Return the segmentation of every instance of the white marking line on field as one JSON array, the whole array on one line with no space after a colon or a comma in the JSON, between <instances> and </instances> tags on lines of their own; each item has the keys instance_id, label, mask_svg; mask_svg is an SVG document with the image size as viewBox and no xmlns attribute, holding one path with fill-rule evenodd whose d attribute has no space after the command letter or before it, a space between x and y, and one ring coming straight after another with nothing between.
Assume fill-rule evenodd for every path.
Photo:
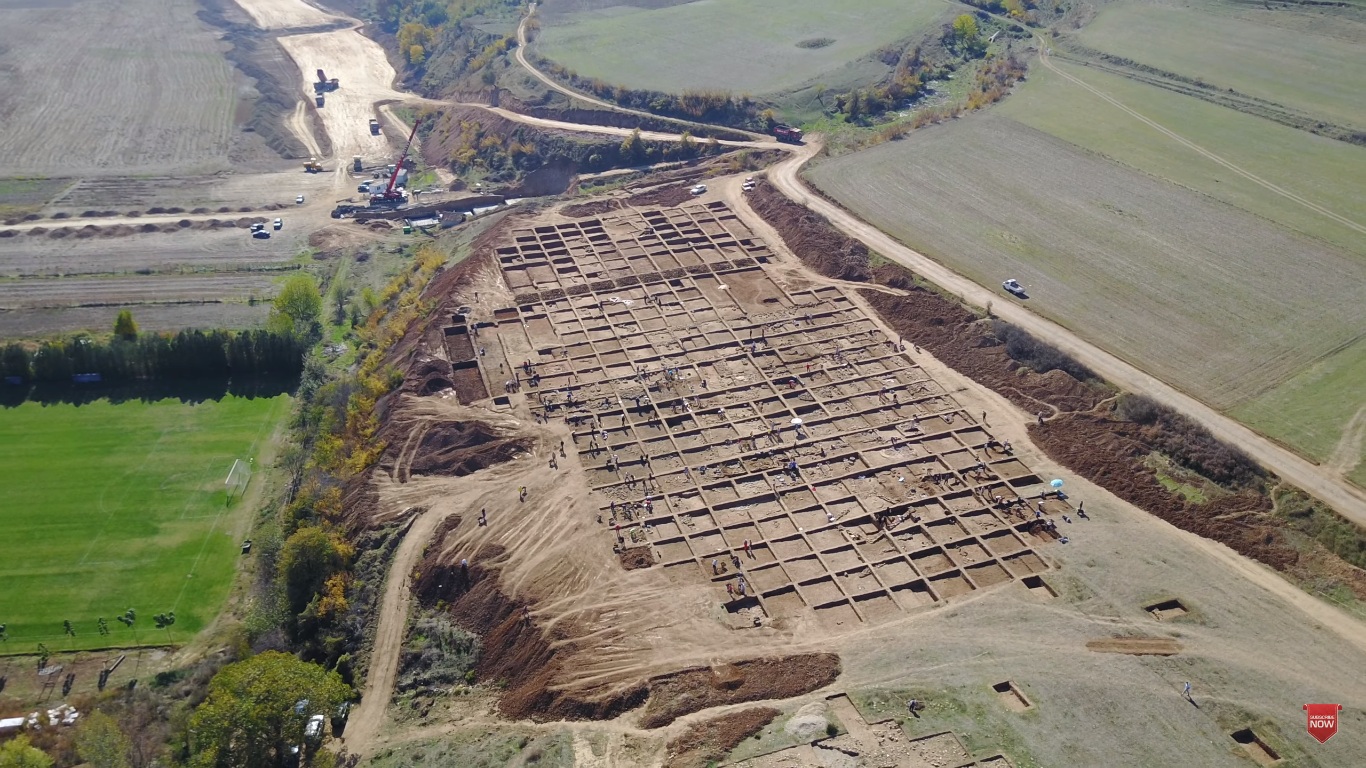
<instances>
[{"instance_id":1,"label":"white marking line on field","mask_svg":"<svg viewBox=\"0 0 1366 768\"><path fill-rule=\"evenodd\" d=\"M188 574L182 581L182 586L170 610L172 614L178 608L191 579L195 576L199 565L210 541L222 517L231 507L225 503L224 507L215 514L213 522L205 536L199 552ZM279 405L276 409L272 409L268 417L262 423L255 438L249 448L248 454L249 458L253 458L257 455L259 447L263 438L263 433L273 431L278 420L277 416Z\"/></svg>"},{"instance_id":2,"label":"white marking line on field","mask_svg":"<svg viewBox=\"0 0 1366 768\"><path fill-rule=\"evenodd\" d=\"M1141 114L1103 91L1055 67L1041 44L1040 61L1050 70L1076 85L1086 90L1175 141L1237 174L1281 196L1365 235L1366 227L1249 172L1216 154L1200 146Z\"/></svg>"}]
</instances>

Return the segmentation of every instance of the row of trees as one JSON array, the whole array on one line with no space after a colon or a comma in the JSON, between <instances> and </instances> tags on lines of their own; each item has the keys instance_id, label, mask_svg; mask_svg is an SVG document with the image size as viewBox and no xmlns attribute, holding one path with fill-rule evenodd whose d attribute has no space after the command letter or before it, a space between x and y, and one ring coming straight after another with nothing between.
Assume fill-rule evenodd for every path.
<instances>
[{"instance_id":1,"label":"row of trees","mask_svg":"<svg viewBox=\"0 0 1366 768\"><path fill-rule=\"evenodd\" d=\"M84 335L44 342L35 348L13 341L0 350L0 376L13 382L49 384L68 383L77 375L97 374L102 383L122 384L140 382L219 379L294 378L301 373L305 352L320 337L322 299L316 279L304 272L291 277L274 300L266 328L235 332L223 330L183 330L173 334L142 334L130 310L122 310L115 321L112 340L103 341Z\"/></svg>"},{"instance_id":2,"label":"row of trees","mask_svg":"<svg viewBox=\"0 0 1366 768\"><path fill-rule=\"evenodd\" d=\"M174 334L141 335L131 340L119 337L107 342L84 336L44 342L34 350L13 341L0 352L0 374L26 382L67 383L77 374L98 374L103 382L120 383L154 380L171 380L240 377L293 377L299 374L306 345L297 335L269 330L251 330L242 332L185 330Z\"/></svg>"}]
</instances>

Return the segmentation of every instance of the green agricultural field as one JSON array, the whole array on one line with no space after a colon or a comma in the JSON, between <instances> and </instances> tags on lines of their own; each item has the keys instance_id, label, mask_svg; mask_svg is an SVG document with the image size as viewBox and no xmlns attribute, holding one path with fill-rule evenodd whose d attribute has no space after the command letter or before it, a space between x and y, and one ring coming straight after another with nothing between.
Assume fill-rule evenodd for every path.
<instances>
[{"instance_id":1,"label":"green agricultural field","mask_svg":"<svg viewBox=\"0 0 1366 768\"><path fill-rule=\"evenodd\" d=\"M234 460L257 458L288 410L287 396L251 399L231 397L194 404L177 401L40 405L30 402L0 411L0 482L6 490L0 510L0 623L7 624L9 641L0 646L0 653L33 653L39 641L54 651L186 641L217 615L231 587L247 518L243 504L227 504L224 482ZM154 628L153 615L174 610L177 621L168 633ZM139 618L132 631L114 619L131 606ZM102 616L112 633L102 638L95 623ZM77 636L65 637L62 621L71 620Z\"/></svg>"},{"instance_id":2,"label":"green agricultural field","mask_svg":"<svg viewBox=\"0 0 1366 768\"><path fill-rule=\"evenodd\" d=\"M1182 188L1123 167L991 112L910 134L906 139L820 163L809 175L820 188L875 225L988 287L1015 276L1030 290L1029 306L1159 377L1222 408L1233 407L1289 379L1334 350L1354 340L1366 325L1360 285L1366 284L1366 259L1283 229L1267 221Z\"/></svg>"},{"instance_id":3,"label":"green agricultural field","mask_svg":"<svg viewBox=\"0 0 1366 768\"><path fill-rule=\"evenodd\" d=\"M995 108L996 112L1152 176L1170 181L1297 231L1318 237L1366 258L1366 234L1335 221L1246 178L1183 145L1036 63L1030 70L1029 82ZM1366 198L1366 148L1318 136L1186 96L1083 67L1054 62L1059 69L1110 95L1134 111L1265 181L1366 226L1360 202Z\"/></svg>"},{"instance_id":4,"label":"green agricultural field","mask_svg":"<svg viewBox=\"0 0 1366 768\"><path fill-rule=\"evenodd\" d=\"M553 4L545 10L537 46L541 54L583 75L634 88L678 93L686 89L716 89L739 93L766 94L786 90L819 78L829 78L824 84L833 88L874 79L888 69L877 62L846 66L884 46L924 31L953 10L938 0L864 0L842 3L825 0L699 0L655 9L622 5L578 11L573 4Z\"/></svg>"},{"instance_id":5,"label":"green agricultural field","mask_svg":"<svg viewBox=\"0 0 1366 768\"><path fill-rule=\"evenodd\" d=\"M1234 409L1232 415L1258 430L1277 437L1298 448L1317 461L1331 460L1343 437L1343 431L1360 409L1366 408L1366 338L1317 362L1289 380ZM1341 468L1350 474L1353 463L1349 458ZM1366 475L1353 477L1365 486ZM1366 470L1366 462L1360 462L1359 470ZM1361 460L1359 448L1356 459Z\"/></svg>"},{"instance_id":6,"label":"green agricultural field","mask_svg":"<svg viewBox=\"0 0 1366 768\"><path fill-rule=\"evenodd\" d=\"M1145 3L1109 5L1078 37L1084 45L1143 64L1291 107L1307 114L1344 125L1366 128L1366 104L1360 84L1366 83L1366 56L1361 53L1366 42L1366 24L1343 16L1329 18L1314 14L1319 23L1313 30L1288 28L1277 23L1284 14L1268 12L1235 17L1232 7L1212 2L1187 6Z\"/></svg>"}]
</instances>

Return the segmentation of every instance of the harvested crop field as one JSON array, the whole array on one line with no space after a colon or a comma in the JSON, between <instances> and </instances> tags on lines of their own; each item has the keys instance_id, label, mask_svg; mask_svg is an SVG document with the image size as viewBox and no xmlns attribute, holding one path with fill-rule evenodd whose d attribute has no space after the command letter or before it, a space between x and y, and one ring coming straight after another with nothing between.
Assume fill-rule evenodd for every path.
<instances>
[{"instance_id":1,"label":"harvested crop field","mask_svg":"<svg viewBox=\"0 0 1366 768\"><path fill-rule=\"evenodd\" d=\"M1027 81L992 111L1138 171L1171 182L1294 231L1321 239L1366 258L1366 221L1362 220L1360 201L1366 198L1366 149L1314 134L1197 98L1068 62L1052 61L1051 67L1032 67ZM1223 160L1225 165L1139 120L1135 113ZM1301 198L1355 222L1357 229L1311 208L1273 188ZM1065 77L1069 76L1121 103L1129 113ZM1234 171L1230 165L1257 177L1265 185Z\"/></svg>"},{"instance_id":2,"label":"harvested crop field","mask_svg":"<svg viewBox=\"0 0 1366 768\"><path fill-rule=\"evenodd\" d=\"M1366 114L1358 85L1366 80L1366 57L1361 56L1361 47L1366 41L1366 24L1346 14L1335 14L1329 22L1317 11L1312 14L1292 9L1282 12L1247 13L1248 6L1215 2L1202 2L1189 6L1161 3L1129 3L1109 6L1084 28L1078 38L1086 46L1141 63L1278 103L1347 126L1366 127ZM1312 30L1283 22L1286 16L1316 19Z\"/></svg>"},{"instance_id":3,"label":"harvested crop field","mask_svg":"<svg viewBox=\"0 0 1366 768\"><path fill-rule=\"evenodd\" d=\"M1124 168L997 115L982 115L956 124L916 132L907 139L823 163L810 173L816 184L869 221L987 286L1015 276L1028 288L1030 306L1162 378L1221 407L1232 407L1291 377L1322 356L1354 338L1366 324L1366 308L1359 300L1359 287L1366 279L1366 263L1329 245L1287 232L1251 215Z\"/></svg>"},{"instance_id":4,"label":"harvested crop field","mask_svg":"<svg viewBox=\"0 0 1366 768\"><path fill-rule=\"evenodd\" d=\"M69 2L38 0L0 8L0 100L0 117L6 128L0 135L0 176L139 173L194 170L200 173L227 170L236 108L236 77L214 32L195 17L198 7L193 0L131 0L115 4L84 0Z\"/></svg>"},{"instance_id":5,"label":"harvested crop field","mask_svg":"<svg viewBox=\"0 0 1366 768\"><path fill-rule=\"evenodd\" d=\"M825 75L831 85L853 78L873 79L887 70L877 62L850 63L894 42L930 28L946 11L944 5L927 1L866 0L855 5L806 0L715 0L708 2L653 4L643 6L591 1L551 3L543 10L542 29L536 44L540 53L578 73L635 88L677 92L687 89L715 89L740 93L767 93L791 88Z\"/></svg>"}]
</instances>

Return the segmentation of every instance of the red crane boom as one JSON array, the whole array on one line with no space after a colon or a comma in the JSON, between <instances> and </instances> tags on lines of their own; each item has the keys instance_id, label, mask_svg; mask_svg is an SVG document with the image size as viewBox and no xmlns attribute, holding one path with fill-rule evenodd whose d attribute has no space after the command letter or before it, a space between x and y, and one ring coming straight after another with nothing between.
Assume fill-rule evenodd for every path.
<instances>
[{"instance_id":1,"label":"red crane boom","mask_svg":"<svg viewBox=\"0 0 1366 768\"><path fill-rule=\"evenodd\" d=\"M398 176L403 169L421 120L419 117L415 122L404 150L383 194L371 196L370 205L396 205L402 202L402 195L394 190Z\"/></svg>"}]
</instances>

